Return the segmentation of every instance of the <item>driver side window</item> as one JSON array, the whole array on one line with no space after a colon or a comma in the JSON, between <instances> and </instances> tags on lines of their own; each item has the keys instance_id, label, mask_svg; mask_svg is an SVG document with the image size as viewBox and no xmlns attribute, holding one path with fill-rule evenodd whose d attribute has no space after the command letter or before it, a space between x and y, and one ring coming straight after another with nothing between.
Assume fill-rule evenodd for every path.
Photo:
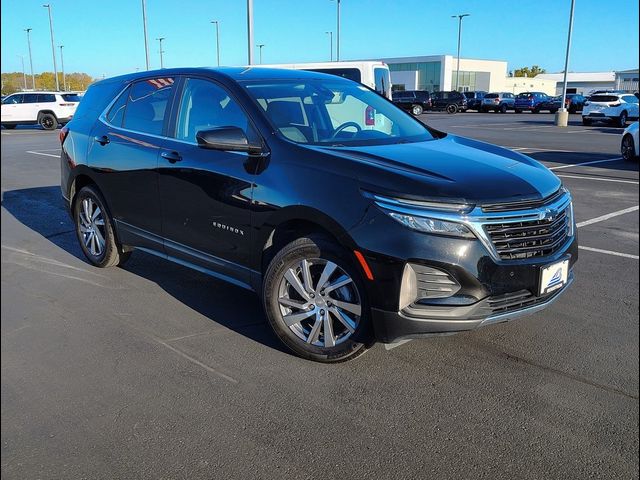
<instances>
[{"instance_id":1,"label":"driver side window","mask_svg":"<svg viewBox=\"0 0 640 480\"><path fill-rule=\"evenodd\" d=\"M199 131L219 127L239 127L250 137L248 118L236 102L229 96L225 90L210 81L197 78L188 78L185 83L179 109L175 139L196 143L196 135Z\"/></svg>"}]
</instances>

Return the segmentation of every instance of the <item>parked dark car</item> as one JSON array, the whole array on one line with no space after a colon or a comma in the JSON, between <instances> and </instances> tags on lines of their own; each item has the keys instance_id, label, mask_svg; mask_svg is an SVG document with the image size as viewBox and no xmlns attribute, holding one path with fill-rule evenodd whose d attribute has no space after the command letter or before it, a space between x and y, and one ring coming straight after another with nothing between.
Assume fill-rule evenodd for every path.
<instances>
[{"instance_id":1,"label":"parked dark car","mask_svg":"<svg viewBox=\"0 0 640 480\"><path fill-rule=\"evenodd\" d=\"M100 268L123 264L135 248L208 274L259 294L268 320L280 340L299 356L322 362L337 362L361 355L375 340L386 342L423 335L470 330L537 311L554 302L573 280L572 268L578 257L571 197L559 178L538 162L518 152L466 138L442 133L425 126L376 93L352 81L330 75L301 71L247 67L218 69L184 68L141 72L100 81L91 85L71 122L61 130L61 192L73 218L79 245L90 263ZM236 308L231 304L226 309L232 323Z\"/></svg>"},{"instance_id":2,"label":"parked dark car","mask_svg":"<svg viewBox=\"0 0 640 480\"><path fill-rule=\"evenodd\" d=\"M523 111L529 111L533 113L539 113L540 111L541 104L548 101L550 97L546 94L541 92L525 92L517 95L515 99L515 104L514 108L516 113L520 113Z\"/></svg>"},{"instance_id":3,"label":"parked dark car","mask_svg":"<svg viewBox=\"0 0 640 480\"><path fill-rule=\"evenodd\" d=\"M469 91L467 92L463 92L463 94L467 100L467 110L473 110L480 111L482 103L482 100L487 93L486 91Z\"/></svg>"},{"instance_id":4,"label":"parked dark car","mask_svg":"<svg viewBox=\"0 0 640 480\"><path fill-rule=\"evenodd\" d=\"M440 91L431 93L431 98L432 110L441 111L446 111L449 113L456 113L461 111L463 112L467 110L468 104L466 97L462 93L455 91Z\"/></svg>"},{"instance_id":5,"label":"parked dark car","mask_svg":"<svg viewBox=\"0 0 640 480\"><path fill-rule=\"evenodd\" d=\"M565 105L569 113L576 113L583 110L584 104L586 102L586 98L579 94L566 94ZM548 110L552 113L555 113L559 110L562 103L562 96L556 96L554 97L549 97L547 101L542 102L539 106L539 110L542 111Z\"/></svg>"},{"instance_id":6,"label":"parked dark car","mask_svg":"<svg viewBox=\"0 0 640 480\"><path fill-rule=\"evenodd\" d=\"M431 110L431 101L430 92L426 91L397 91L392 93L393 102L396 106L417 116L421 114L425 111Z\"/></svg>"},{"instance_id":7,"label":"parked dark car","mask_svg":"<svg viewBox=\"0 0 640 480\"><path fill-rule=\"evenodd\" d=\"M488 94L484 97L480 111L485 112L491 111L505 113L509 110L514 110L515 106L515 94L508 92L495 92Z\"/></svg>"}]
</instances>

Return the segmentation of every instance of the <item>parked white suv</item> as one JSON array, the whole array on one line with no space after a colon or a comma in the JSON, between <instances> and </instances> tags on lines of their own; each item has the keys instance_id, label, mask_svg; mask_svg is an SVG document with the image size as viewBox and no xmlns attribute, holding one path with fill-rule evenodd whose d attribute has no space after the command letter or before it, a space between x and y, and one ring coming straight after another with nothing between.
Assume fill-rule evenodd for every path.
<instances>
[{"instance_id":1,"label":"parked white suv","mask_svg":"<svg viewBox=\"0 0 640 480\"><path fill-rule=\"evenodd\" d=\"M76 92L53 92L43 91L41 92L24 92L12 94L2 99L1 112L1 123L4 128L12 129L19 125L27 125L40 124L44 129L53 130L61 123L67 123L73 116L81 98Z\"/></svg>"},{"instance_id":2,"label":"parked white suv","mask_svg":"<svg viewBox=\"0 0 640 480\"><path fill-rule=\"evenodd\" d=\"M583 125L590 125L595 121L609 121L622 128L626 126L627 120L637 120L639 116L639 100L634 94L614 93L600 93L590 96L584 106L582 114Z\"/></svg>"}]
</instances>

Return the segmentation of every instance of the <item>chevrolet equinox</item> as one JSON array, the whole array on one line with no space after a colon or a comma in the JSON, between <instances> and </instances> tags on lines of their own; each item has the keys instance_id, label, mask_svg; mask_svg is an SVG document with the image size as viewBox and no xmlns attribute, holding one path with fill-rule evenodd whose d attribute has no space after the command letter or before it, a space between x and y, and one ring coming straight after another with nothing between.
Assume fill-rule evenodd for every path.
<instances>
[{"instance_id":1,"label":"chevrolet equinox","mask_svg":"<svg viewBox=\"0 0 640 480\"><path fill-rule=\"evenodd\" d=\"M122 264L135 248L204 272L259 294L269 323L282 342L299 356L322 362L345 361L361 354L376 341L388 343L410 338L470 330L533 313L549 305L571 284L578 251L571 196L556 175L531 158L511 150L434 130L418 121L369 88L349 80L319 73L261 68L183 68L137 73L104 80L90 87L71 122L61 131L61 191L74 221L80 245L89 262L99 268Z\"/></svg>"}]
</instances>

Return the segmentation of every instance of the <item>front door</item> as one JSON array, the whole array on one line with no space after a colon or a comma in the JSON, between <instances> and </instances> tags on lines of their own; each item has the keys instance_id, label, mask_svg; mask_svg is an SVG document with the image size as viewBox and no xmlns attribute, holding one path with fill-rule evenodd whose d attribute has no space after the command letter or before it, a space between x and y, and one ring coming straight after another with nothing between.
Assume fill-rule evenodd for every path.
<instances>
[{"instance_id":1,"label":"front door","mask_svg":"<svg viewBox=\"0 0 640 480\"><path fill-rule=\"evenodd\" d=\"M245 284L249 284L250 272L245 266L249 264L251 204L254 168L254 162L244 153L206 149L198 146L196 136L198 131L217 127L232 126L242 128L250 138L256 134L246 115L233 98L218 84L204 78L185 78L181 97L176 104L176 119L171 138L166 141L159 160L159 180L162 211L162 229L167 254L194 263Z\"/></svg>"}]
</instances>

